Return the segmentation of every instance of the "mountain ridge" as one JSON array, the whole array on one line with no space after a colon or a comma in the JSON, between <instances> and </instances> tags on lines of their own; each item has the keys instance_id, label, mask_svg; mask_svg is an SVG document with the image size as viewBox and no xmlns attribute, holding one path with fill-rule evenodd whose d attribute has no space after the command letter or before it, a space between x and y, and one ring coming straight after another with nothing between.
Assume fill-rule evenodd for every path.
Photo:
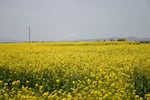
<instances>
[{"instance_id":1,"label":"mountain ridge","mask_svg":"<svg viewBox=\"0 0 150 100\"><path fill-rule=\"evenodd\" d=\"M59 41L58 42L69 41L67 42L72 41L109 41L113 40L116 41L121 38L123 38L128 41L150 41L150 37L138 37L133 36L129 37L111 37L103 38L99 38L95 39L97 38L93 39L78 39L66 40L62 40ZM28 42L26 41L21 40L7 39L0 39L0 42ZM45 43L46 41L49 42L57 42L57 41L53 40L55 41L49 41L51 40L47 41L46 39Z\"/></svg>"}]
</instances>

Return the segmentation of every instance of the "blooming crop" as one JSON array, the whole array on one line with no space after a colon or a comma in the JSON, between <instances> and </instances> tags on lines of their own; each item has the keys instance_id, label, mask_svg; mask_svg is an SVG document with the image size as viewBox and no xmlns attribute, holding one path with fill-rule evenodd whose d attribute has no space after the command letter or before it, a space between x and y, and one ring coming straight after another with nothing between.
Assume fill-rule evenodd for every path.
<instances>
[{"instance_id":1,"label":"blooming crop","mask_svg":"<svg viewBox=\"0 0 150 100\"><path fill-rule=\"evenodd\" d=\"M27 99L38 100L51 100L55 99L62 100L98 100L100 99L105 100L128 100L137 99L135 100L150 98L149 94L150 90L150 54L150 44L142 44L134 42L59 42L57 43L22 43L0 44L0 100L8 100L6 99L16 100L20 99L23 100Z\"/></svg>"}]
</instances>

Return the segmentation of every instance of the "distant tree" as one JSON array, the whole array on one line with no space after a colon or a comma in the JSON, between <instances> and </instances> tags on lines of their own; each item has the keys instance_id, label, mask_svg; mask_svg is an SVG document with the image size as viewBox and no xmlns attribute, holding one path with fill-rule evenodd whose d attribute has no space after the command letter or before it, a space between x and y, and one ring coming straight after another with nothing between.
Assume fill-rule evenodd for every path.
<instances>
[{"instance_id":1,"label":"distant tree","mask_svg":"<svg viewBox=\"0 0 150 100\"><path fill-rule=\"evenodd\" d=\"M146 41L140 41L140 43L150 43L150 41L144 40Z\"/></svg>"},{"instance_id":2,"label":"distant tree","mask_svg":"<svg viewBox=\"0 0 150 100\"><path fill-rule=\"evenodd\" d=\"M126 41L126 39L124 38L120 38L116 41Z\"/></svg>"},{"instance_id":3,"label":"distant tree","mask_svg":"<svg viewBox=\"0 0 150 100\"><path fill-rule=\"evenodd\" d=\"M110 41L115 41L115 40L111 38Z\"/></svg>"}]
</instances>

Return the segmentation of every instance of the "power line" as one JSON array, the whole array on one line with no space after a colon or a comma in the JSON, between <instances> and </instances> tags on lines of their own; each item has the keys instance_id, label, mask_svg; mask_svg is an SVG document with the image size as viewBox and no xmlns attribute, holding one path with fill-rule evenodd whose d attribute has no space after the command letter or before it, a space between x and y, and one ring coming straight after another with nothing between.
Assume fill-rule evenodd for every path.
<instances>
[{"instance_id":1,"label":"power line","mask_svg":"<svg viewBox=\"0 0 150 100\"><path fill-rule=\"evenodd\" d=\"M30 40L31 36L30 35L31 35L30 31L30 27L29 25L29 42L31 42L31 38Z\"/></svg>"}]
</instances>

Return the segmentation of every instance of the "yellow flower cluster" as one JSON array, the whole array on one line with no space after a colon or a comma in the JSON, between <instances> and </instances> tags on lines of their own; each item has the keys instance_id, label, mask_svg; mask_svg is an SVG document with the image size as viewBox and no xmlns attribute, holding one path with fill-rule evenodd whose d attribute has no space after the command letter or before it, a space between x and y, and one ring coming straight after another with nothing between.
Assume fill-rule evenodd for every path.
<instances>
[{"instance_id":1,"label":"yellow flower cluster","mask_svg":"<svg viewBox=\"0 0 150 100\"><path fill-rule=\"evenodd\" d=\"M142 44L135 42L59 42L57 43L22 43L0 44L0 100L5 100L9 99L14 100L74 100L129 100L136 99L134 100L150 99L150 55L150 44Z\"/></svg>"}]
</instances>

